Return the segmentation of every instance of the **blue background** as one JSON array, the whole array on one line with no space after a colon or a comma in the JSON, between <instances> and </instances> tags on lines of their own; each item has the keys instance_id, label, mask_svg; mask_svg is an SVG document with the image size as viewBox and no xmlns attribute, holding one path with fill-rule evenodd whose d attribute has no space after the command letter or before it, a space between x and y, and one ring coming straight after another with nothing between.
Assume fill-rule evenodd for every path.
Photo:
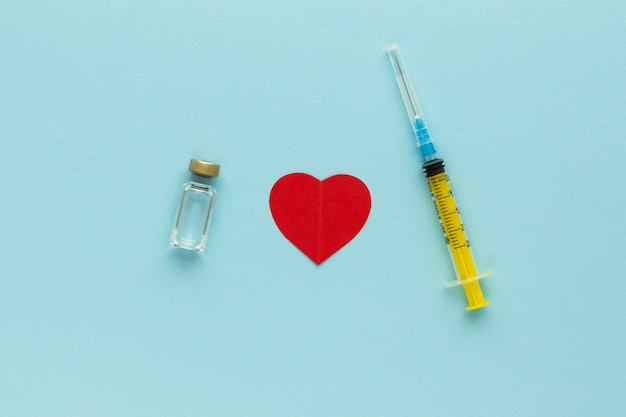
<instances>
[{"instance_id":1,"label":"blue background","mask_svg":"<svg viewBox=\"0 0 626 417\"><path fill-rule=\"evenodd\" d=\"M622 1L317 1L293 2L122 1L90 2L0 1L0 416L540 416L623 416L626 412L624 237L626 233L624 182L626 178L626 4ZM356 239L318 267L291 245L274 226L268 206L269 191L278 177L298 170L322 179L341 172L357 176L369 186L373 204L368 222ZM454 274L420 167L420 159L386 53L387 45L400 43L440 155L445 158L480 269L496 271L482 286L492 305L475 313L466 312L463 290L443 288ZM210 240L203 256L188 256L167 244L188 161L192 156L222 163Z\"/></svg>"}]
</instances>

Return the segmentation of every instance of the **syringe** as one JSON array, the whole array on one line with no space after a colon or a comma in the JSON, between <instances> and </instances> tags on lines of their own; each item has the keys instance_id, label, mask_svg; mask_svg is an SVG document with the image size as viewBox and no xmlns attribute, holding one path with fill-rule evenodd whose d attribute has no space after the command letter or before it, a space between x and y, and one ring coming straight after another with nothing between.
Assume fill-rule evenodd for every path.
<instances>
[{"instance_id":1,"label":"syringe","mask_svg":"<svg viewBox=\"0 0 626 417\"><path fill-rule=\"evenodd\" d=\"M417 140L417 144L424 160L423 171L429 185L433 199L455 270L457 280L447 283L447 287L462 285L465 291L468 302L467 310L478 309L490 304L484 297L478 280L491 274L491 270L484 273L478 273L470 246L446 172L443 160L437 157L435 147L431 141L421 108L415 94L414 89L407 71L398 45L393 45L388 48L388 52L405 106Z\"/></svg>"}]
</instances>

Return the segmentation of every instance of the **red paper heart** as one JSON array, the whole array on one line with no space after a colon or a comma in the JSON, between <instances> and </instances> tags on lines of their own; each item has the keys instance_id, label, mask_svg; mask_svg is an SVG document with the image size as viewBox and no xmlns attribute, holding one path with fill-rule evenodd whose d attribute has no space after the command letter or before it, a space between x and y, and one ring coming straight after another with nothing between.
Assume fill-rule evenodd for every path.
<instances>
[{"instance_id":1,"label":"red paper heart","mask_svg":"<svg viewBox=\"0 0 626 417\"><path fill-rule=\"evenodd\" d=\"M274 185L270 193L269 204L275 223L286 238L318 265L339 250L357 235L367 220L371 206L371 198L367 186L358 178L344 174L334 175L322 181L306 173L294 173L281 177Z\"/></svg>"}]
</instances>

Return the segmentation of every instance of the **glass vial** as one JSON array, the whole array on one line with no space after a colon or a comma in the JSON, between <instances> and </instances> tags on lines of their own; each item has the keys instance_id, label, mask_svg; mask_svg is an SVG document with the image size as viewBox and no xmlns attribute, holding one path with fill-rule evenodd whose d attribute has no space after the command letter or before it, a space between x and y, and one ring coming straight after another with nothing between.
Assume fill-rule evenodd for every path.
<instances>
[{"instance_id":1,"label":"glass vial","mask_svg":"<svg viewBox=\"0 0 626 417\"><path fill-rule=\"evenodd\" d=\"M202 252L205 247L212 206L216 192L211 183L213 178L218 176L220 165L203 160L191 159L189 169L196 177L194 181L187 182L183 186L183 190L170 239L171 245L190 250Z\"/></svg>"}]
</instances>

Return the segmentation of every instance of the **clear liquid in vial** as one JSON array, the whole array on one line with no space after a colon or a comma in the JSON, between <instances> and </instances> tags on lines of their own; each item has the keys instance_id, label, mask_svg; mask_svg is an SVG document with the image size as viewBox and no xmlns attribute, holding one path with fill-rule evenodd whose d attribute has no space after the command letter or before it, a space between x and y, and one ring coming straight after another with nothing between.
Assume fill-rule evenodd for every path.
<instances>
[{"instance_id":1,"label":"clear liquid in vial","mask_svg":"<svg viewBox=\"0 0 626 417\"><path fill-rule=\"evenodd\" d=\"M214 189L209 185L193 182L189 182L184 185L183 190L170 240L172 245L185 249L201 252L205 248L213 201L216 193Z\"/></svg>"}]
</instances>

